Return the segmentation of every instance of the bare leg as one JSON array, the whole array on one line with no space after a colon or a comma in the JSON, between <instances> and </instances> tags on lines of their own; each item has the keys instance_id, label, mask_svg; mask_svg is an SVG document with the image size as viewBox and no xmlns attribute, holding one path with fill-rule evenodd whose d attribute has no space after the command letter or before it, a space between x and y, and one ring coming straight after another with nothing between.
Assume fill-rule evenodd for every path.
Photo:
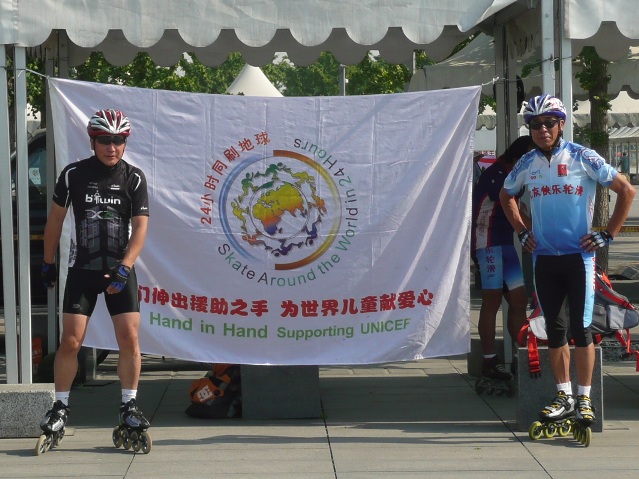
<instances>
[{"instance_id":1,"label":"bare leg","mask_svg":"<svg viewBox=\"0 0 639 479\"><path fill-rule=\"evenodd\" d=\"M501 304L502 294L502 289L486 289L482 291L482 303L479 317L478 328L483 354L487 355L496 353L495 352L496 316Z\"/></svg>"},{"instance_id":2,"label":"bare leg","mask_svg":"<svg viewBox=\"0 0 639 479\"><path fill-rule=\"evenodd\" d=\"M592 377L594 369L595 357L595 353L594 344L590 344L588 347L575 347L575 363L578 385L585 386L590 386L592 381Z\"/></svg>"},{"instance_id":3,"label":"bare leg","mask_svg":"<svg viewBox=\"0 0 639 479\"><path fill-rule=\"evenodd\" d=\"M137 389L140 374L141 364L141 359L138 336L140 317L140 313L123 313L112 317L115 333L119 348L118 373L121 383L123 389Z\"/></svg>"},{"instance_id":4,"label":"bare leg","mask_svg":"<svg viewBox=\"0 0 639 479\"><path fill-rule=\"evenodd\" d=\"M63 328L61 342L55 356L54 367L54 373L55 389L57 392L70 391L74 379L77 373L78 367L77 355L83 343L86 333L89 318L87 316L65 313L63 316Z\"/></svg>"},{"instance_id":5,"label":"bare leg","mask_svg":"<svg viewBox=\"0 0 639 479\"><path fill-rule=\"evenodd\" d=\"M567 344L558 348L549 348L549 355L551 367L554 376L557 384L570 382L570 350Z\"/></svg>"}]
</instances>

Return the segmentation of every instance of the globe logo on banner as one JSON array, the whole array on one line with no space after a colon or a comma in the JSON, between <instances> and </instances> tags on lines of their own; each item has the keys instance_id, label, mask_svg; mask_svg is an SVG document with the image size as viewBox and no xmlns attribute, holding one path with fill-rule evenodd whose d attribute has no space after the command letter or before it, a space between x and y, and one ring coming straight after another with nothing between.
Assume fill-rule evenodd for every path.
<instances>
[{"instance_id":1,"label":"globe logo on banner","mask_svg":"<svg viewBox=\"0 0 639 479\"><path fill-rule=\"evenodd\" d=\"M330 175L320 164L297 152L275 150L272 157L247 159L235 168L224 183L220 195L220 217L223 230L232 247L242 256L263 262L265 266L278 270L289 270L299 268L311 263L327 251L338 233L341 220L340 198L337 186Z\"/></svg>"}]
</instances>

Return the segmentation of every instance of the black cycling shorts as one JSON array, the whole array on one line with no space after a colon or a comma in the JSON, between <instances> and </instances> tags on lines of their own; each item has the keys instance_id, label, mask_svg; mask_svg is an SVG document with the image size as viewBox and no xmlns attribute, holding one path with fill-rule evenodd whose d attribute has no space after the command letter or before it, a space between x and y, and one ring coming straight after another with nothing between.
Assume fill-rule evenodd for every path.
<instances>
[{"instance_id":1,"label":"black cycling shorts","mask_svg":"<svg viewBox=\"0 0 639 479\"><path fill-rule=\"evenodd\" d=\"M581 347L587 346L593 342L590 327L592 320L594 297L595 264L593 256L576 253L563 255L537 255L534 261L534 274L535 288L540 306L545 317L549 348L558 348L568 343L568 331L576 346ZM562 312L563 301L567 301L569 313L567 319Z\"/></svg>"},{"instance_id":2,"label":"black cycling shorts","mask_svg":"<svg viewBox=\"0 0 639 479\"><path fill-rule=\"evenodd\" d=\"M68 272L63 302L63 313L91 316L95 307L98 295L104 292L111 282L111 278L104 278L105 272L70 268ZM137 279L134 268L132 268L126 286L121 292L113 294L104 294L106 306L111 316L120 314L140 311L139 304Z\"/></svg>"}]
</instances>

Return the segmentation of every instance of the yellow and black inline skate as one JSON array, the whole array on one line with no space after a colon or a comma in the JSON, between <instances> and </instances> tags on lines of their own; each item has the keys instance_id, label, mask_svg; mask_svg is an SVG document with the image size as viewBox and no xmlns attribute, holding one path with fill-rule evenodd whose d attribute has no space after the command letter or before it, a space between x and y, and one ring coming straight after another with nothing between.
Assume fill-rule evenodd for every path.
<instances>
[{"instance_id":1,"label":"yellow and black inline skate","mask_svg":"<svg viewBox=\"0 0 639 479\"><path fill-rule=\"evenodd\" d=\"M560 391L550 405L541 410L539 414L540 420L533 423L529 429L529 437L534 440L542 439L542 437L551 438L556 436L565 437L572 433L574 438L583 445L587 447L591 444L592 432L590 426L594 421L594 416L590 400L587 396L579 396L576 402L573 396Z\"/></svg>"}]
</instances>

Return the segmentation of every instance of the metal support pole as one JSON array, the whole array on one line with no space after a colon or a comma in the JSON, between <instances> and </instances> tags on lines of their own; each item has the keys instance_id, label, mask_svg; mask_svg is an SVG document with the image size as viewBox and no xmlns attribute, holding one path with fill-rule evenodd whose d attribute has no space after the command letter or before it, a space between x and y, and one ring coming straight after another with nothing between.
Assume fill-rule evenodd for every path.
<instances>
[{"instance_id":1,"label":"metal support pole","mask_svg":"<svg viewBox=\"0 0 639 479\"><path fill-rule=\"evenodd\" d=\"M502 80L495 85L496 97L496 112L497 128L496 151L497 155L501 154L506 149L511 134L508 108L507 85L509 72L505 61L506 55L506 41L504 27L495 28L494 36L495 54L495 76L499 76Z\"/></svg>"},{"instance_id":2,"label":"metal support pole","mask_svg":"<svg viewBox=\"0 0 639 479\"><path fill-rule=\"evenodd\" d=\"M27 130L26 64L26 49L22 47L15 47L14 53L16 138L16 190L18 221L18 245L19 301L20 343L20 384L32 384L32 349L31 324L30 260L29 195L29 176Z\"/></svg>"},{"instance_id":3,"label":"metal support pole","mask_svg":"<svg viewBox=\"0 0 639 479\"><path fill-rule=\"evenodd\" d=\"M0 229L2 260L2 269L4 304L5 338L7 384L19 384L19 375L16 297L14 253L13 236L14 238L12 204L10 150L8 89L7 82L7 67L5 46L0 44L0 158L5 158L0 163Z\"/></svg>"},{"instance_id":4,"label":"metal support pole","mask_svg":"<svg viewBox=\"0 0 639 479\"><path fill-rule=\"evenodd\" d=\"M346 75L346 66L344 65L340 65L339 70L339 95L341 96L345 96L346 94L346 86L347 82Z\"/></svg>"},{"instance_id":5,"label":"metal support pole","mask_svg":"<svg viewBox=\"0 0 639 479\"><path fill-rule=\"evenodd\" d=\"M568 141L573 141L573 124L572 105L573 101L572 88L572 47L571 40L565 36L565 25L566 21L565 14L565 10L563 7L563 2L559 2L557 8L560 9L556 17L560 19L557 31L557 35L559 39L560 64L559 68L560 78L560 97L569 113L566 120L563 132L563 137Z\"/></svg>"},{"instance_id":6,"label":"metal support pole","mask_svg":"<svg viewBox=\"0 0 639 479\"><path fill-rule=\"evenodd\" d=\"M555 81L554 62L555 58L554 51L554 15L553 0L541 0L541 25L542 47L542 93L547 94L555 94Z\"/></svg>"},{"instance_id":7,"label":"metal support pole","mask_svg":"<svg viewBox=\"0 0 639 479\"><path fill-rule=\"evenodd\" d=\"M52 122L53 122L50 100L48 81L46 87L46 132L47 147L46 152L46 174L47 212L50 211L52 203L52 195L55 183L56 173ZM57 350L58 343L57 312L57 302L58 286L56 283L56 287L52 288L47 291L47 352L51 353ZM45 73L48 78L55 76L55 53L50 47L46 49L46 56Z\"/></svg>"}]
</instances>

